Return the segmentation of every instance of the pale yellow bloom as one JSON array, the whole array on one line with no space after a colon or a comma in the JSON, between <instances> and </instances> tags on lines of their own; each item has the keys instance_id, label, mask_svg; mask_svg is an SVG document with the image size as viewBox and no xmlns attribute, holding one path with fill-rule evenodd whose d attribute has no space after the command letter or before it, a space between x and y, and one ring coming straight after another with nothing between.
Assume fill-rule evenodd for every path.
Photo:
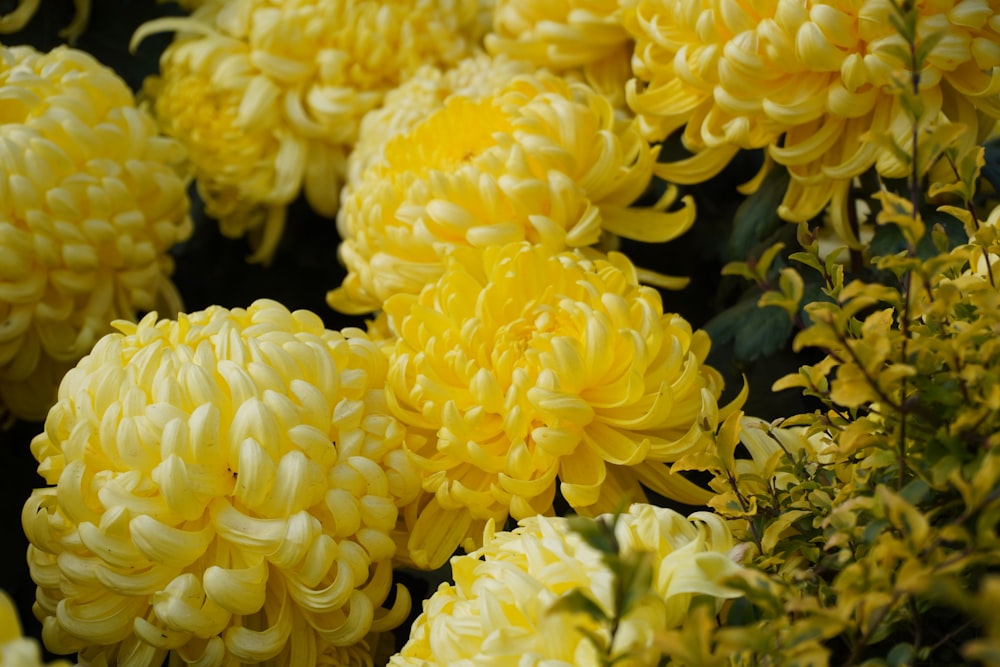
<instances>
[{"instance_id":1,"label":"pale yellow bloom","mask_svg":"<svg viewBox=\"0 0 1000 667\"><path fill-rule=\"evenodd\" d=\"M364 636L389 630L404 620L411 602L404 588L398 588L392 608L381 607L390 590L397 506L413 499L419 488L418 472L402 447L407 432L389 413L383 389L388 360L360 330L328 331L317 315L261 299L245 310L216 307L158 322L154 312L137 324L121 322L61 382L59 399L31 447L48 486L33 491L22 514L32 576L38 587L35 614L42 619L44 644L57 654L80 651L81 661L160 666L169 653L172 664L225 665L266 661L270 665L312 665L323 655L340 664L362 664L367 653Z\"/></svg>"},{"instance_id":2,"label":"pale yellow bloom","mask_svg":"<svg viewBox=\"0 0 1000 667\"><path fill-rule=\"evenodd\" d=\"M130 90L118 76L82 51L61 47L45 55L27 47L0 48L0 96L3 100L0 129L0 400L15 416L41 420L55 398L55 389L62 372L86 354L115 318L134 319L139 312L157 308L173 314L181 304L169 277L174 267L168 249L191 234L185 181L179 172L184 150L176 141L159 136L154 119L136 105Z\"/></svg>"},{"instance_id":3,"label":"pale yellow bloom","mask_svg":"<svg viewBox=\"0 0 1000 667\"><path fill-rule=\"evenodd\" d=\"M254 230L257 261L267 261L273 254L283 229L286 205L303 192L313 208L323 216L335 215L346 160L364 114L380 105L384 94L425 64L449 66L473 51L483 32L477 0L233 0L202 5L190 18L160 18L142 26L133 40L157 31L177 30L178 36L160 59L161 75L148 83L158 118L168 133L180 139L190 151L200 192L210 215L219 218L223 233L235 237Z\"/></svg>"},{"instance_id":4,"label":"pale yellow bloom","mask_svg":"<svg viewBox=\"0 0 1000 667\"><path fill-rule=\"evenodd\" d=\"M630 64L632 40L622 23L622 9L618 0L497 0L493 19L493 31L484 38L489 53L502 54L548 68L554 72L570 76L578 74L590 85L612 100L617 107L625 107L625 84L632 75Z\"/></svg>"},{"instance_id":5,"label":"pale yellow bloom","mask_svg":"<svg viewBox=\"0 0 1000 667\"><path fill-rule=\"evenodd\" d=\"M897 55L910 50L891 23L893 0L862 0L856 2L769 0L748 5L729 0L634 0L626 13L625 24L637 42L633 62L635 77L628 90L629 105L641 116L646 137L656 141L683 127L683 143L695 156L663 167L657 174L675 183L696 183L717 174L739 149L765 148L769 159L786 166L792 178L778 213L789 221L809 220L830 204L834 228L849 244L858 245L848 218L850 180L874 167L880 175L892 178L906 177L907 168L879 137L890 136L908 151L912 121L897 92L899 85L908 85L907 62ZM917 3L921 39L939 32L944 36L930 52L920 78L920 98L925 108L922 125L960 123L969 128L963 142L982 141L993 132L1000 110L1000 5L996 0L948 0L936 3Z\"/></svg>"},{"instance_id":6,"label":"pale yellow bloom","mask_svg":"<svg viewBox=\"0 0 1000 667\"><path fill-rule=\"evenodd\" d=\"M442 273L447 256L525 239L555 251L597 244L605 232L647 241L667 241L688 229L694 218L693 205L686 198L682 210L667 213L662 209L673 200L674 191L668 189L663 201L651 208L629 208L648 187L657 153L639 135L635 122L616 114L608 100L583 84L573 85L542 70L534 75L520 75L495 92L479 97L450 96L442 107L386 144L381 157L346 187L337 225L341 235L340 257L349 271L342 286L327 296L332 306L344 312L361 313L379 308L386 298L398 293L415 293Z\"/></svg>"},{"instance_id":7,"label":"pale yellow bloom","mask_svg":"<svg viewBox=\"0 0 1000 667\"><path fill-rule=\"evenodd\" d=\"M17 0L17 7L5 15L0 15L0 33L14 33L24 28L38 10L41 0ZM76 13L72 22L58 33L59 35L72 43L77 39L87 26L91 10L91 0L74 0Z\"/></svg>"},{"instance_id":8,"label":"pale yellow bloom","mask_svg":"<svg viewBox=\"0 0 1000 667\"><path fill-rule=\"evenodd\" d=\"M605 663L585 633L590 630L607 642L609 629L580 614L551 610L557 599L575 589L583 590L609 615L614 612L613 575L598 553L569 529L567 519L558 517L531 517L511 532L486 532L481 550L451 559L454 584L443 583L425 604L422 615L414 622L408 642L389 662L390 667L430 667L434 665L467 667L511 665L522 667L595 667ZM716 515L701 511L686 518L668 509L638 503L617 518L616 533L623 554L651 551L653 567L652 590L633 613L622 617L610 651L615 663L637 667L656 666L662 656L655 640L659 633L678 626L684 619L694 594L724 599L737 597L738 593L719 584L723 577L736 573L740 567L726 555L734 544L725 523Z\"/></svg>"},{"instance_id":9,"label":"pale yellow bloom","mask_svg":"<svg viewBox=\"0 0 1000 667\"><path fill-rule=\"evenodd\" d=\"M605 259L586 260L579 252L554 253L544 246L517 243L487 248L464 263L453 258L444 274L417 296L401 293L384 304L390 325L399 337L391 353L387 391L392 410L415 434L413 447L423 469L423 498L405 509L409 558L421 567L441 565L463 539L478 539L485 521L552 513L557 488L572 507L587 515L610 511L627 501L645 499L640 482L659 493L691 504L704 503L711 495L664 465L704 446L704 417L715 412L723 381L718 372L704 364L710 345L707 335L676 315L664 313L658 291L638 284L635 270L624 255L613 253Z\"/></svg>"},{"instance_id":10,"label":"pale yellow bloom","mask_svg":"<svg viewBox=\"0 0 1000 667\"><path fill-rule=\"evenodd\" d=\"M49 663L42 663L40 647L34 639L23 637L17 611L12 599L4 591L0 590L0 667L41 667L46 664L50 667L69 667L69 663L65 661L57 661Z\"/></svg>"}]
</instances>

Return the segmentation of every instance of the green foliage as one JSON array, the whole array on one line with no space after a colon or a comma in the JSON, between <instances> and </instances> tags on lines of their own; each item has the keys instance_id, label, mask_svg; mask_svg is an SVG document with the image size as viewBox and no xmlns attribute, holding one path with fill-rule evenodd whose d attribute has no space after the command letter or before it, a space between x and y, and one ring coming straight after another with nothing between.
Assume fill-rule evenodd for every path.
<instances>
[{"instance_id":1,"label":"green foliage","mask_svg":"<svg viewBox=\"0 0 1000 667\"><path fill-rule=\"evenodd\" d=\"M741 203L734 216L727 248L728 259L735 261L747 257L761 240L768 238L787 223L781 219L777 212L788 186L789 176L786 169L773 167L767 174L758 189Z\"/></svg>"},{"instance_id":2,"label":"green foliage","mask_svg":"<svg viewBox=\"0 0 1000 667\"><path fill-rule=\"evenodd\" d=\"M645 551L623 552L615 535L618 513L607 517L592 518L575 516L569 518L569 525L589 546L599 552L603 562L612 576L613 609L607 611L586 591L576 588L565 593L549 607L548 614L565 613L580 614L589 618L602 629L604 633L588 632L584 627L580 628L596 648L604 667L611 667L630 658L627 654L613 655L616 633L622 620L638 609L642 601L652 596L653 554Z\"/></svg>"},{"instance_id":3,"label":"green foliage","mask_svg":"<svg viewBox=\"0 0 1000 667\"><path fill-rule=\"evenodd\" d=\"M827 352L825 359L777 382L774 390L795 387L820 400L824 408L774 425L731 417L721 426L707 455L681 460L676 467L707 470L714 475L712 507L730 519L751 545L745 572L729 583L743 591L754 610L713 634L712 641L737 664L941 664L973 659L995 665L1000 654L1000 629L987 611L999 585L991 574L1000 562L1000 354L1000 293L995 275L1000 269L1000 236L993 226L981 226L967 243L925 259L906 251L874 260L876 267L895 282L839 281L830 277L830 265L811 250L796 259L824 275L832 300L806 305L811 324L794 337L794 348L819 347ZM907 200L887 194L879 223L904 225L911 241L924 238ZM740 443L752 454L750 460L736 457Z\"/></svg>"},{"instance_id":4,"label":"green foliage","mask_svg":"<svg viewBox=\"0 0 1000 667\"><path fill-rule=\"evenodd\" d=\"M908 73L896 93L913 121L912 141L902 145L889 136L873 137L909 168L909 179L882 183L867 203L878 228L870 245L843 264L845 253L821 252L817 228L804 223L798 229L799 250L785 256L774 245L756 261L730 263L726 270L753 283L758 310L781 313L799 329L792 341L793 350L817 349L826 356L775 383L772 390L796 389L818 402L819 409L770 423L733 414L722 423L707 450L680 459L673 469L708 471L715 496L710 503L745 541L744 570L726 582L746 596L713 619L694 618L675 633L671 665L891 665L1000 663L1000 534L1000 232L982 206L1000 181L995 148L960 149L963 127L928 119L917 91L922 63L940 36L918 34L913 7L902 7L893 22L910 47L895 54ZM738 314L716 317L715 327L734 335L750 317L746 299L736 304ZM918 176L941 161L952 168L947 182L926 184ZM779 266L785 258L803 269Z\"/></svg>"}]
</instances>

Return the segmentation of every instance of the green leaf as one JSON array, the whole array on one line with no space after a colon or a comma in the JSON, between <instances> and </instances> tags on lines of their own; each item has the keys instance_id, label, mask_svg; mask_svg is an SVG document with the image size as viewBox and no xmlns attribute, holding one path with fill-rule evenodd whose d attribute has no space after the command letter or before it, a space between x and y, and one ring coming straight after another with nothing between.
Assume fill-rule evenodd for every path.
<instances>
[{"instance_id":1,"label":"green leaf","mask_svg":"<svg viewBox=\"0 0 1000 667\"><path fill-rule=\"evenodd\" d=\"M547 613L552 614L566 613L571 614L583 614L600 623L607 623L610 619L600 605L582 589L577 588L561 596L548 608Z\"/></svg>"},{"instance_id":2,"label":"green leaf","mask_svg":"<svg viewBox=\"0 0 1000 667\"><path fill-rule=\"evenodd\" d=\"M894 646L888 653L886 657L887 664L891 667L901 667L915 664L917 656L912 644L906 643L902 643Z\"/></svg>"},{"instance_id":3,"label":"green leaf","mask_svg":"<svg viewBox=\"0 0 1000 667\"><path fill-rule=\"evenodd\" d=\"M996 138L984 144L984 164L982 168L981 174L987 180L994 191L1000 191L1000 138Z\"/></svg>"},{"instance_id":4,"label":"green leaf","mask_svg":"<svg viewBox=\"0 0 1000 667\"><path fill-rule=\"evenodd\" d=\"M614 533L614 527L601 519L577 516L573 516L568 519L570 529L575 532L591 547L604 554L617 554L620 548Z\"/></svg>"},{"instance_id":5,"label":"green leaf","mask_svg":"<svg viewBox=\"0 0 1000 667\"><path fill-rule=\"evenodd\" d=\"M777 307L766 307L750 309L735 336L734 354L737 360L747 362L769 355L784 347L793 329L793 324L785 311Z\"/></svg>"},{"instance_id":6,"label":"green leaf","mask_svg":"<svg viewBox=\"0 0 1000 667\"><path fill-rule=\"evenodd\" d=\"M757 301L762 293L759 288L753 287L735 304L719 313L702 327L708 334L714 345L719 345L734 339L745 323L746 317L757 308Z\"/></svg>"},{"instance_id":7,"label":"green leaf","mask_svg":"<svg viewBox=\"0 0 1000 667\"><path fill-rule=\"evenodd\" d=\"M729 627L735 627L748 625L757 621L760 616L753 604L747 599L742 597L733 600L725 617L725 625Z\"/></svg>"},{"instance_id":8,"label":"green leaf","mask_svg":"<svg viewBox=\"0 0 1000 667\"><path fill-rule=\"evenodd\" d=\"M794 522L803 517L811 514L811 512L804 510L790 510L785 512L768 526L764 533L762 541L763 554L769 554L773 552L776 545L782 538L786 530L790 528Z\"/></svg>"},{"instance_id":9,"label":"green leaf","mask_svg":"<svg viewBox=\"0 0 1000 667\"><path fill-rule=\"evenodd\" d=\"M789 259L800 263L815 269L818 273L823 274L824 270L824 266L819 258L816 254L808 252L796 252L789 255Z\"/></svg>"},{"instance_id":10,"label":"green leaf","mask_svg":"<svg viewBox=\"0 0 1000 667\"><path fill-rule=\"evenodd\" d=\"M616 612L619 618L627 616L641 599L650 593L652 589L653 569L653 554L649 552L638 552L633 554L627 559L623 560L623 566L618 574L620 578L622 591L621 607Z\"/></svg>"},{"instance_id":11,"label":"green leaf","mask_svg":"<svg viewBox=\"0 0 1000 667\"><path fill-rule=\"evenodd\" d=\"M744 260L755 245L765 240L782 225L788 224L778 216L777 211L787 189L789 178L787 171L783 168L773 167L758 189L739 206L733 220L733 226L727 250L727 257L732 260Z\"/></svg>"},{"instance_id":12,"label":"green leaf","mask_svg":"<svg viewBox=\"0 0 1000 667\"><path fill-rule=\"evenodd\" d=\"M760 307L756 304L763 293L756 285L747 290L738 302L712 318L703 328L715 345L721 345L734 340L734 353L738 362L750 362L760 357L770 355L784 346L793 329L793 324L785 311L778 307Z\"/></svg>"},{"instance_id":13,"label":"green leaf","mask_svg":"<svg viewBox=\"0 0 1000 667\"><path fill-rule=\"evenodd\" d=\"M915 59L918 67L922 67L930 54L945 36L945 31L938 31L933 33L922 36L915 49Z\"/></svg>"}]
</instances>

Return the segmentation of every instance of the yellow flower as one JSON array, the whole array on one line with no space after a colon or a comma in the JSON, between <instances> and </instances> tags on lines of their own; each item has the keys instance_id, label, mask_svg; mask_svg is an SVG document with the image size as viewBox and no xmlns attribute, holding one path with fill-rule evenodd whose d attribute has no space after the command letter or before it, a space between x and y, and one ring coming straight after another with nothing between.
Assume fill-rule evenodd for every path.
<instances>
[{"instance_id":1,"label":"yellow flower","mask_svg":"<svg viewBox=\"0 0 1000 667\"><path fill-rule=\"evenodd\" d=\"M657 153L639 136L635 123L619 116L607 100L583 84L573 85L554 75L540 72L516 77L497 91L478 97L453 96L421 122L387 142L381 157L346 187L337 225L343 240L339 255L349 271L342 286L327 295L331 306L349 314L377 310L384 300L396 293L415 293L442 273L446 256L455 250L469 251L521 240L542 244L554 251L596 244L604 231L646 241L665 241L682 233L693 223L694 211L689 199L681 210L670 213L662 211L674 198L671 189L654 208L628 208L647 189Z\"/></svg>"},{"instance_id":2,"label":"yellow flower","mask_svg":"<svg viewBox=\"0 0 1000 667\"><path fill-rule=\"evenodd\" d=\"M464 538L478 538L488 518L502 525L509 514L517 518L550 513L557 487L570 506L585 514L612 511L624 501L645 499L640 482L659 493L691 504L704 503L711 495L664 465L703 445L703 416L713 411L722 388L721 375L703 363L709 349L709 338L675 314L664 314L658 291L638 284L635 269L622 254L613 253L606 259L587 260L578 252L553 253L543 246L518 243L488 248L465 263L452 259L446 272L417 296L402 293L386 301L385 312L399 337L391 351L387 390L391 409L417 437L411 445L423 469L423 498L403 510L407 521L409 559L421 567L441 565Z\"/></svg>"},{"instance_id":3,"label":"yellow flower","mask_svg":"<svg viewBox=\"0 0 1000 667\"><path fill-rule=\"evenodd\" d=\"M180 307L180 299L168 277L174 268L168 249L191 234L185 181L178 172L184 151L176 141L159 136L154 119L136 105L130 90L118 76L82 51L61 47L45 55L27 47L0 48L0 164L3 172L0 181L0 399L15 416L41 420L54 400L60 374L87 353L99 337L111 330L110 322L117 318L134 319L139 312L157 308L173 313Z\"/></svg>"},{"instance_id":4,"label":"yellow flower","mask_svg":"<svg viewBox=\"0 0 1000 667\"><path fill-rule=\"evenodd\" d=\"M348 184L359 182L365 169L381 158L386 143L392 138L409 132L422 121L444 106L446 100L453 95L478 100L497 91L510 83L517 76L536 73L537 68L528 62L500 57L492 58L484 54L478 54L464 59L452 68L445 70L432 66L423 66L396 88L386 93L382 106L367 113L361 121L358 139L348 159L347 180Z\"/></svg>"},{"instance_id":5,"label":"yellow flower","mask_svg":"<svg viewBox=\"0 0 1000 667\"><path fill-rule=\"evenodd\" d=\"M606 642L608 630L584 615L553 610L554 603L574 588L586 592L608 615L614 613L613 574L598 553L569 528L565 517L532 517L510 532L486 533L481 550L451 559L454 584L443 583L424 605L424 609L413 625L408 643L388 662L391 667L429 667L433 665L496 665L596 667L604 663L586 633L591 632ZM738 597L737 593L718 584L723 577L737 572L740 567L727 556L733 542L725 523L716 515L701 511L686 518L671 510L638 503L617 518L616 535L623 553L652 552L653 589L637 610L621 619L610 652L616 664L656 666L662 655L655 642L657 635L683 622L694 595L706 595L721 599Z\"/></svg>"},{"instance_id":6,"label":"yellow flower","mask_svg":"<svg viewBox=\"0 0 1000 667\"><path fill-rule=\"evenodd\" d=\"M37 12L41 0L17 0L16 8L8 13L0 16L0 33L14 33L24 28ZM76 13L72 22L59 32L59 36L73 43L85 29L88 22L91 9L91 0L74 0Z\"/></svg>"},{"instance_id":7,"label":"yellow flower","mask_svg":"<svg viewBox=\"0 0 1000 667\"><path fill-rule=\"evenodd\" d=\"M155 31L176 30L179 34L160 59L161 74L146 85L166 133L181 139L190 152L200 192L210 215L219 218L223 233L236 238L253 229L257 244L254 261L266 261L273 255L285 223L285 206L303 192L313 208L322 215L334 216L348 152L355 141L362 115L380 105L384 94L425 64L451 65L470 53L484 32L477 0L394 0L390 2L370 0L232 0L226 3L206 3L189 18L160 18L141 26L132 43Z\"/></svg>"},{"instance_id":8,"label":"yellow flower","mask_svg":"<svg viewBox=\"0 0 1000 667\"><path fill-rule=\"evenodd\" d=\"M612 100L616 107L625 107L624 85L632 75L630 64L632 40L622 23L622 10L617 0L497 0L493 21L493 32L486 35L485 46L490 53L507 55L565 75L581 74L587 83Z\"/></svg>"},{"instance_id":9,"label":"yellow flower","mask_svg":"<svg viewBox=\"0 0 1000 667\"><path fill-rule=\"evenodd\" d=\"M402 447L406 430L388 414L383 386L388 360L360 330L328 331L317 315L261 299L245 310L216 307L158 322L153 312L137 324L116 322L121 333L107 335L63 380L56 403L31 447L48 486L34 490L21 515L29 542L28 561L38 589L35 614L43 620L43 642L55 653L81 652L82 661L160 666L169 652L172 662L217 665L266 661L273 665L312 665L320 655L336 656L338 664L363 662L365 634L386 632L404 620L411 602L401 587L390 610L381 607L390 590L395 546L389 534L396 524L398 503L408 502L419 490L418 473Z\"/></svg>"},{"instance_id":10,"label":"yellow flower","mask_svg":"<svg viewBox=\"0 0 1000 667\"><path fill-rule=\"evenodd\" d=\"M768 0L750 6L730 0L635 0L626 12L625 23L636 42L633 66L635 77L628 87L628 102L642 120L646 138L658 141L683 126L683 141L694 157L667 165L656 173L671 182L698 183L718 173L739 149L766 148L769 159L786 166L792 177L778 213L790 222L811 219L831 203L832 224L850 245L859 245L848 223L848 192L852 179L874 167L881 176L896 178L907 176L906 165L877 137L892 136L901 146L910 147L911 118L896 90L909 64L898 55L910 50L891 22L893 0L862 0L854 2ZM920 77L920 99L925 108L922 123L963 123L969 128L965 142L981 141L991 134L1000 112L1000 4L995 0L948 0L936 3L917 3L919 35L924 38L940 31L942 39L931 49Z\"/></svg>"},{"instance_id":11,"label":"yellow flower","mask_svg":"<svg viewBox=\"0 0 1000 667\"><path fill-rule=\"evenodd\" d=\"M23 637L16 607L11 599L4 591L0 590L0 667L39 667L43 665L40 648L35 640ZM69 667L69 663L65 661L57 661L48 663L48 667Z\"/></svg>"}]
</instances>

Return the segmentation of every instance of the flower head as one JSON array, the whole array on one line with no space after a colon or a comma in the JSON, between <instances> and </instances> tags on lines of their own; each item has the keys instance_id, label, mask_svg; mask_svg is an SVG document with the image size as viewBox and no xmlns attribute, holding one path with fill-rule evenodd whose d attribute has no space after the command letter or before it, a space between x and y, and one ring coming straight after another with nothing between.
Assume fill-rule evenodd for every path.
<instances>
[{"instance_id":1,"label":"flower head","mask_svg":"<svg viewBox=\"0 0 1000 667\"><path fill-rule=\"evenodd\" d=\"M22 636L17 610L12 600L4 591L0 590L0 666L7 667L42 667L41 651L36 641ZM48 667L69 667L69 663L62 661L48 663Z\"/></svg>"},{"instance_id":2,"label":"flower head","mask_svg":"<svg viewBox=\"0 0 1000 667\"><path fill-rule=\"evenodd\" d=\"M402 446L406 431L388 414L383 388L387 360L360 330L328 331L316 315L261 299L245 310L214 307L170 321L151 314L137 324L118 322L119 333L106 336L62 381L58 401L31 447L48 486L33 491L22 516L32 576L38 586L35 614L42 619L45 645L57 654L79 651L87 660L159 665L170 652L172 662L220 665L236 662L290 665L316 664L316 655L337 655L341 665L364 648L363 637L395 627L407 614L410 599L401 588L391 609L380 608L390 590L397 506L416 495L418 475Z\"/></svg>"},{"instance_id":3,"label":"flower head","mask_svg":"<svg viewBox=\"0 0 1000 667\"><path fill-rule=\"evenodd\" d=\"M386 93L382 106L367 113L362 119L358 139L348 159L348 183L358 183L364 170L381 158L386 143L394 137L407 133L429 116L443 107L448 97L457 96L478 101L510 84L516 76L534 74L537 68L530 63L501 56L494 58L481 53L464 59L448 70L432 66L423 66L396 88Z\"/></svg>"},{"instance_id":4,"label":"flower head","mask_svg":"<svg viewBox=\"0 0 1000 667\"><path fill-rule=\"evenodd\" d=\"M191 234L186 185L178 170L184 151L176 141L159 136L154 119L136 105L130 90L118 76L84 52L63 47L41 54L30 47L0 47L0 96L3 100L0 132L0 398L16 416L40 420L54 400L60 373L82 357L117 318L134 319L139 312L157 308L174 313L181 303L169 278L173 265L167 250Z\"/></svg>"},{"instance_id":5,"label":"flower head","mask_svg":"<svg viewBox=\"0 0 1000 667\"><path fill-rule=\"evenodd\" d=\"M586 544L563 517L540 517L525 518L513 532L486 533L483 548L471 554L452 558L454 585L443 583L425 604L423 614L414 622L408 642L389 662L390 667L517 664L524 667L573 665L589 667L603 664L590 635L608 642L607 630L590 618L554 607L564 595L576 589L584 591L610 616L614 614L613 573L599 551ZM661 653L654 641L657 634L681 624L687 614L693 595L706 595L721 599L737 597L738 593L719 584L720 580L740 567L726 555L734 544L725 523L716 515L701 511L686 518L668 509L637 504L616 518L615 532L622 554L652 553L652 589L638 608L620 620L610 652L616 663L643 666L660 664Z\"/></svg>"},{"instance_id":6,"label":"flower head","mask_svg":"<svg viewBox=\"0 0 1000 667\"><path fill-rule=\"evenodd\" d=\"M379 308L384 300L396 293L415 293L442 273L447 255L458 249L477 252L486 247L525 240L557 251L596 244L604 231L644 240L668 240L688 229L695 214L687 199L684 208L671 214L662 210L672 199L672 191L653 209L628 208L648 188L657 151L640 138L635 124L616 113L607 99L583 84L574 85L546 72L519 76L490 94L468 97L454 94L421 122L387 142L380 157L347 187L337 223L343 240L339 255L349 271L343 285L328 296L332 306L346 312L365 312Z\"/></svg>"},{"instance_id":7,"label":"flower head","mask_svg":"<svg viewBox=\"0 0 1000 667\"><path fill-rule=\"evenodd\" d=\"M683 126L683 141L694 157L665 166L657 173L672 182L689 183L704 181L722 169L739 149L766 148L770 159L787 167L792 177L779 213L791 222L810 219L831 203L832 224L846 241L857 244L848 222L848 189L853 178L874 167L883 177L906 177L907 167L880 137L893 137L899 146L910 146L911 116L898 93L900 77L910 66L901 56L910 49L891 21L895 6L892 0L865 0L854 2L769 0L749 6L729 0L637 0L626 13L625 23L636 42L633 66L635 77L628 90L629 105L641 116L646 137L658 141ZM965 142L981 141L991 132L1000 113L1000 5L994 0L949 0L939 3L916 3L918 40L939 32L942 38L930 49L919 77L919 96L924 109L920 123L963 123L968 129Z\"/></svg>"},{"instance_id":8,"label":"flower head","mask_svg":"<svg viewBox=\"0 0 1000 667\"><path fill-rule=\"evenodd\" d=\"M614 101L616 107L625 107L624 87L631 74L630 59L632 51L632 40L622 23L622 9L618 0L497 0L493 19L493 31L485 36L485 46L490 53L507 55L568 76L580 74L587 83Z\"/></svg>"},{"instance_id":9,"label":"flower head","mask_svg":"<svg viewBox=\"0 0 1000 667\"><path fill-rule=\"evenodd\" d=\"M394 0L390 2L367 0L235 0L225 3L206 3L189 18L160 18L141 27L134 40L161 29L181 31L161 59L161 74L146 87L155 100L156 114L168 133L180 139L189 150L200 190L210 215L219 218L223 233L236 237L252 229L260 236L254 259L267 260L273 253L283 228L285 206L303 192L317 213L334 216L348 152L356 139L361 117L381 104L383 95L425 64L451 65L472 51L484 31L477 0Z\"/></svg>"},{"instance_id":10,"label":"flower head","mask_svg":"<svg viewBox=\"0 0 1000 667\"><path fill-rule=\"evenodd\" d=\"M613 510L625 501L645 499L640 482L661 494L693 504L707 501L709 493L664 466L702 445L702 415L714 410L722 388L721 375L703 363L710 347L708 337L678 316L664 313L658 291L638 284L635 269L622 254L613 253L606 259L587 260L578 252L554 253L543 246L518 243L488 248L465 263L453 258L446 272L417 296L400 294L386 301L385 311L398 338L391 352L387 389L392 410L416 434L412 445L423 469L423 498L406 509L409 557L420 566L441 564L464 538L476 539L489 518L501 525L509 514L517 518L550 513L557 488L572 507L587 515Z\"/></svg>"}]
</instances>

